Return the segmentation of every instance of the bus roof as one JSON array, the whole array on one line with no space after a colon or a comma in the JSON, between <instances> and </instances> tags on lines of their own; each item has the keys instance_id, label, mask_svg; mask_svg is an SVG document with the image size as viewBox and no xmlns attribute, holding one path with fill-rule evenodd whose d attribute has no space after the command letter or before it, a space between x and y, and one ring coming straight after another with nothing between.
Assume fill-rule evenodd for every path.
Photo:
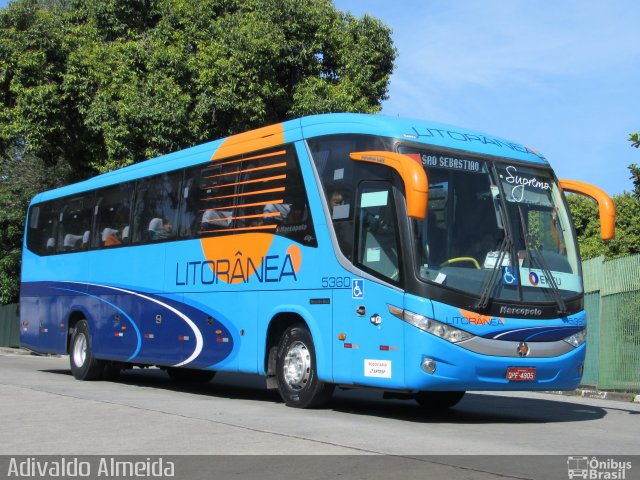
<instances>
[{"instance_id":1,"label":"bus roof","mask_svg":"<svg viewBox=\"0 0 640 480\"><path fill-rule=\"evenodd\" d=\"M497 137L455 126L432 122L379 115L338 113L315 115L287 121L281 124L286 142L332 134L367 134L406 139L415 142L442 147L548 165L544 158L528 147ZM200 164L210 160L214 154L226 139L220 139L164 155L100 175L87 180L36 195L30 203L35 203L132 180L143 177Z\"/></svg>"}]
</instances>

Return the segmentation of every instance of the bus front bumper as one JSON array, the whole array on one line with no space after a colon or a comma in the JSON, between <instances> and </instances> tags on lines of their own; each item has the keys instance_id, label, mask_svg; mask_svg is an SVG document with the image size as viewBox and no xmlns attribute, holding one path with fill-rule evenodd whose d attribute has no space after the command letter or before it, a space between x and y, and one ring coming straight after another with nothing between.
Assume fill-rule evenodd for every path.
<instances>
[{"instance_id":1,"label":"bus front bumper","mask_svg":"<svg viewBox=\"0 0 640 480\"><path fill-rule=\"evenodd\" d=\"M506 391L541 390L574 390L581 382L586 351L586 343L576 347L568 345L566 349L560 345L552 346L549 342L529 343L530 350L522 356L517 352L518 345L512 345L513 342L503 342L502 350L493 355L487 352L481 353L467 349L462 346L431 337L425 342L424 334L419 333L423 341L408 342L405 358L406 374L405 381L408 389L420 391L456 391L483 390ZM509 352L509 356L505 356L505 346L512 347L513 353ZM537 352L546 352L547 357L535 356ZM554 356L552 347L559 347L558 354Z\"/></svg>"}]
</instances>

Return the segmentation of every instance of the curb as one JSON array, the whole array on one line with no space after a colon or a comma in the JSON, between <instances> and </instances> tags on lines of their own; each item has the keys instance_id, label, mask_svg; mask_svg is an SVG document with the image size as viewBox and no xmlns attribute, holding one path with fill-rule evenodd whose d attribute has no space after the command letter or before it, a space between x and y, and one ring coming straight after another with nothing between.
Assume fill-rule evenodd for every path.
<instances>
[{"instance_id":1,"label":"curb","mask_svg":"<svg viewBox=\"0 0 640 480\"><path fill-rule=\"evenodd\" d=\"M636 403L640 404L640 394L633 392L600 391L600 390L588 388L579 388L573 391L550 391L546 393L557 394L567 396L575 396L585 398L604 400L611 400L616 401Z\"/></svg>"},{"instance_id":2,"label":"curb","mask_svg":"<svg viewBox=\"0 0 640 480\"><path fill-rule=\"evenodd\" d=\"M0 347L0 355L30 355L32 352L26 349L19 347Z\"/></svg>"}]
</instances>

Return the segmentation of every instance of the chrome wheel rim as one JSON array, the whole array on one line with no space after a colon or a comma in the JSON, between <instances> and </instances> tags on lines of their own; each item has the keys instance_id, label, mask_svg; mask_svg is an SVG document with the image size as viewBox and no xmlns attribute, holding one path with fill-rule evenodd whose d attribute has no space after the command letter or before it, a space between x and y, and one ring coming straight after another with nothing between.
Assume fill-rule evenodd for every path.
<instances>
[{"instance_id":1,"label":"chrome wheel rim","mask_svg":"<svg viewBox=\"0 0 640 480\"><path fill-rule=\"evenodd\" d=\"M76 366L81 367L85 362L87 354L87 341L86 337L84 333L78 333L74 342L73 355L74 362Z\"/></svg>"},{"instance_id":2,"label":"chrome wheel rim","mask_svg":"<svg viewBox=\"0 0 640 480\"><path fill-rule=\"evenodd\" d=\"M311 375L311 362L310 353L306 345L299 341L297 341L290 346L284 359L283 367L284 378L287 384L294 390L299 390L305 387Z\"/></svg>"}]
</instances>

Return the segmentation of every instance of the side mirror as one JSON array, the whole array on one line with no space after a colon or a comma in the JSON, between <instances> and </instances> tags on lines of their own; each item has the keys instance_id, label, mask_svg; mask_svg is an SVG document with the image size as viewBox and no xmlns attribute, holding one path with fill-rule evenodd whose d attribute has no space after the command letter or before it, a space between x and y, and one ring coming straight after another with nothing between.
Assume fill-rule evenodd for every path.
<instances>
[{"instance_id":1,"label":"side mirror","mask_svg":"<svg viewBox=\"0 0 640 480\"><path fill-rule=\"evenodd\" d=\"M424 220L426 217L428 197L428 181L426 173L421 164L407 155L393 152L381 151L350 152L350 158L357 161L367 162L385 165L397 171L404 183L408 216L417 220Z\"/></svg>"},{"instance_id":2,"label":"side mirror","mask_svg":"<svg viewBox=\"0 0 640 480\"><path fill-rule=\"evenodd\" d=\"M609 195L601 189L590 184L572 180L559 180L559 184L563 191L575 193L594 199L598 203L601 228L601 238L604 240L611 240L615 234L615 215L616 217L615 205Z\"/></svg>"}]
</instances>

